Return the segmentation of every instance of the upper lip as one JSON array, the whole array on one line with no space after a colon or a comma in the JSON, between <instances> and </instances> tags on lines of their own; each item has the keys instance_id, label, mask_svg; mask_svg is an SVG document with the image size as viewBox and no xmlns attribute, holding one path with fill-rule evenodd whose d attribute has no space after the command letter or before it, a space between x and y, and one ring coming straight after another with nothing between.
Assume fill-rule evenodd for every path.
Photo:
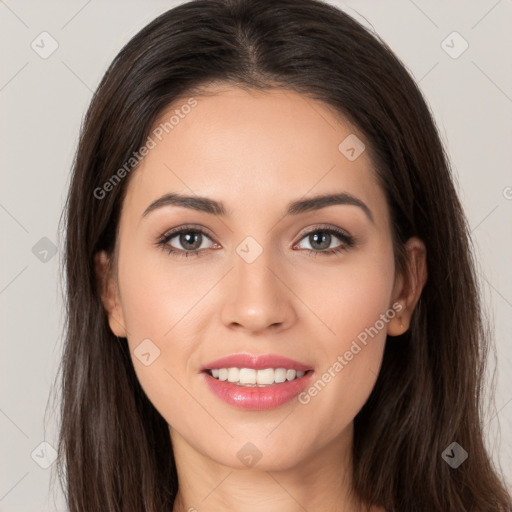
<instances>
[{"instance_id":1,"label":"upper lip","mask_svg":"<svg viewBox=\"0 0 512 512\"><path fill-rule=\"evenodd\" d=\"M245 353L239 354L233 354L210 362L202 367L201 371L214 369L235 367L238 368L265 369L270 368L279 368L294 369L298 371L306 371L313 368L308 365L283 356L272 354L253 355Z\"/></svg>"}]
</instances>

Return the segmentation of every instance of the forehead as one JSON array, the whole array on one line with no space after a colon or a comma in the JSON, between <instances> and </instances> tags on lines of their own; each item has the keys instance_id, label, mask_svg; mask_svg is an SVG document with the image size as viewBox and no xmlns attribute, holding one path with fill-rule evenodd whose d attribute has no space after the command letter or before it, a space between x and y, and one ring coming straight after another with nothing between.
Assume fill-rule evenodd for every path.
<instances>
[{"instance_id":1,"label":"forehead","mask_svg":"<svg viewBox=\"0 0 512 512\"><path fill-rule=\"evenodd\" d=\"M150 132L151 148L130 177L124 207L140 216L148 204L165 193L174 192L206 196L222 201L233 214L242 213L242 209L257 213L264 207L269 210L274 204L279 211L291 200L322 193L348 192L373 205L377 209L386 207L368 151L364 151L353 161L339 149L344 140L366 142L358 129L327 105L295 92L286 90L250 91L232 87L212 87L204 94L184 97L169 106L159 115Z\"/></svg>"}]
</instances>

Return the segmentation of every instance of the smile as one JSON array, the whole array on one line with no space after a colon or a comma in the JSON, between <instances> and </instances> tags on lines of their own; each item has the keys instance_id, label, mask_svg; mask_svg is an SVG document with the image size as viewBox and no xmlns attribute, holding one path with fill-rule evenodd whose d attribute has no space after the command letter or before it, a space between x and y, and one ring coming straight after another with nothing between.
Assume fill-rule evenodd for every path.
<instances>
[{"instance_id":1,"label":"smile","mask_svg":"<svg viewBox=\"0 0 512 512\"><path fill-rule=\"evenodd\" d=\"M314 371L310 366L281 356L271 355L254 356L246 354L238 354L216 360L203 367L201 373L209 389L214 395L230 405L239 408L260 411L278 407L293 399L310 384Z\"/></svg>"}]
</instances>

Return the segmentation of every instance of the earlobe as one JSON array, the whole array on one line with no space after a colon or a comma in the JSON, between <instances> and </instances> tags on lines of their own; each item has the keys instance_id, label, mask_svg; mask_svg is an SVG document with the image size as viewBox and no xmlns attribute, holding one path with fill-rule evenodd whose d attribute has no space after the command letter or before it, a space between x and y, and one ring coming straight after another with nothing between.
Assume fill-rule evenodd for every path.
<instances>
[{"instance_id":1,"label":"earlobe","mask_svg":"<svg viewBox=\"0 0 512 512\"><path fill-rule=\"evenodd\" d=\"M403 334L407 330L407 326L404 326L403 319L403 306L399 313L397 313L395 317L388 322L387 329L387 334L391 336L397 336Z\"/></svg>"},{"instance_id":2,"label":"earlobe","mask_svg":"<svg viewBox=\"0 0 512 512\"><path fill-rule=\"evenodd\" d=\"M405 276L399 275L395 283L393 303L398 302L402 306L395 316L388 324L387 333L392 336L400 335L407 331L410 325L412 315L427 279L426 248L422 240L416 237L411 237L404 246L407 254L407 268Z\"/></svg>"},{"instance_id":3,"label":"earlobe","mask_svg":"<svg viewBox=\"0 0 512 512\"><path fill-rule=\"evenodd\" d=\"M109 268L109 257L105 251L100 251L95 256L95 268L98 287L102 302L108 317L109 326L111 330L117 337L124 338L127 334L124 317L120 301L116 284Z\"/></svg>"}]
</instances>

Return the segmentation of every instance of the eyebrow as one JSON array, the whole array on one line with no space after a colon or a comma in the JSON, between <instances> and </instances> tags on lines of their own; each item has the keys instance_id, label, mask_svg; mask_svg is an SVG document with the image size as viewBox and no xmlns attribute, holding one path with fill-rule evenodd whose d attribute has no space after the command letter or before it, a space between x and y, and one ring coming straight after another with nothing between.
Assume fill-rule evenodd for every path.
<instances>
[{"instance_id":1,"label":"eyebrow","mask_svg":"<svg viewBox=\"0 0 512 512\"><path fill-rule=\"evenodd\" d=\"M285 215L297 215L306 212L318 210L333 205L349 205L356 206L362 209L371 222L374 223L374 218L370 209L362 200L346 192L331 194L324 194L305 199L293 201L288 204ZM227 217L228 213L223 203L206 197L196 196L187 196L176 193L169 193L161 197L150 204L143 213L142 217L146 216L151 212L162 207L175 206L187 208L222 217Z\"/></svg>"}]
</instances>

